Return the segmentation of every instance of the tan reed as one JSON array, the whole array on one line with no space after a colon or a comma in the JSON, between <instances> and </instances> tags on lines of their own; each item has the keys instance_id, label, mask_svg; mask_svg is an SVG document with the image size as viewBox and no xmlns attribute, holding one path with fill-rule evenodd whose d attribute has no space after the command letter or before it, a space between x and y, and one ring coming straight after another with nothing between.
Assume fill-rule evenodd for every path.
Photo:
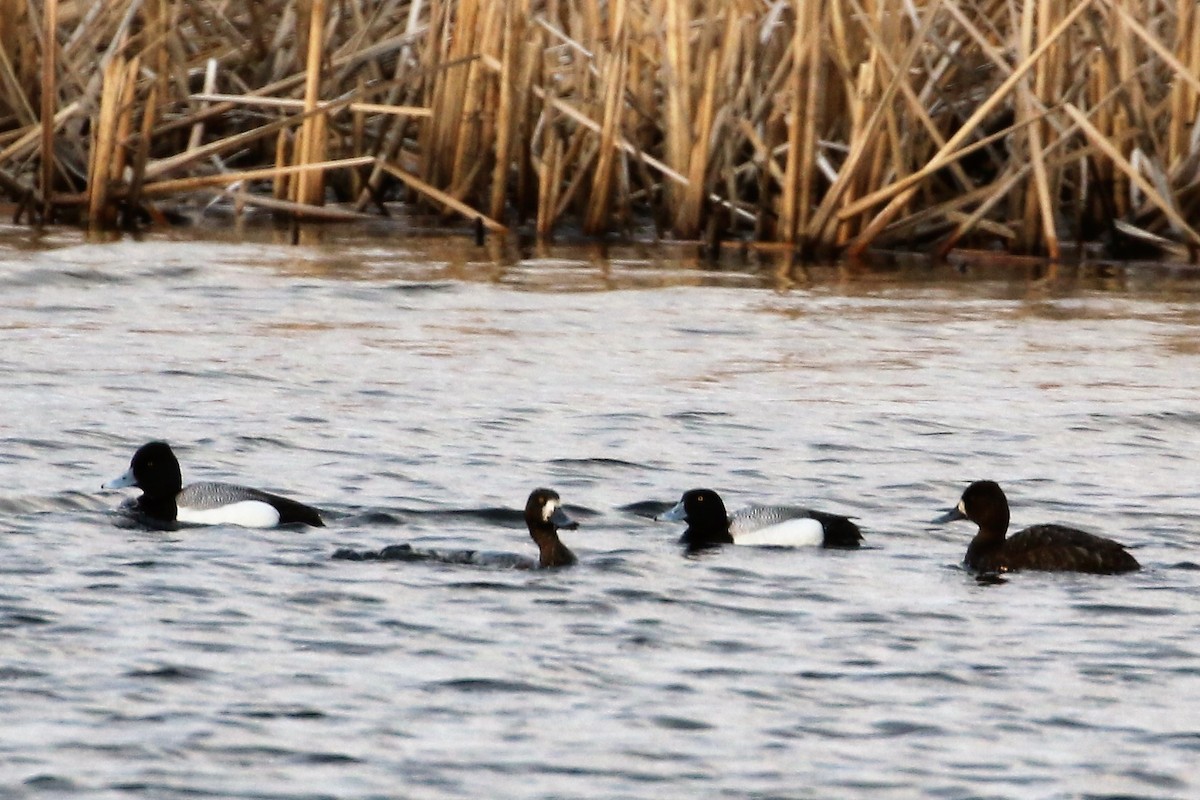
<instances>
[{"instance_id":1,"label":"tan reed","mask_svg":"<svg viewBox=\"0 0 1200 800\"><path fill-rule=\"evenodd\" d=\"M98 226L154 223L167 206L196 209L218 197L238 211L252 206L299 218L344 220L416 207L501 232L621 234L650 221L664 237L769 241L808 253L860 255L874 248L930 250L986 248L1059 257L1096 250L1122 255L1158 252L1195 257L1200 248L1200 14L1194 0L783 0L265 0L244 4L185 3L172 0L0 0L0 188L19 219L79 221Z\"/></svg>"}]
</instances>

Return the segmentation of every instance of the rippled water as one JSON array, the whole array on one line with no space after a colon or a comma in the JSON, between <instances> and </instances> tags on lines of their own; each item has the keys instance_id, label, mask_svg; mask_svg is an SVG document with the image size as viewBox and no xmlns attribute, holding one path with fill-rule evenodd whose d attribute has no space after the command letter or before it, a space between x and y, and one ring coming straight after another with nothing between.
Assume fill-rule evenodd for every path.
<instances>
[{"instance_id":1,"label":"rippled water","mask_svg":"<svg viewBox=\"0 0 1200 800\"><path fill-rule=\"evenodd\" d=\"M1200 280L1190 270L1090 268L1051 273L1023 266L784 269L731 252L719 267L702 268L687 248L645 247L527 252L436 238L323 234L296 247L256 234L84 244L75 233L0 228L0 547L0 795L16 797L797 797L1200 797L1200 498L1195 467L1200 436ZM284 492L329 510L329 528L259 532L220 527L163 534L117 527L110 512L122 498L97 487L124 470L136 445L161 436L176 445L187 479L233 479ZM1000 585L980 585L958 567L972 531L926 524L978 477L999 479L1013 503L1014 526L1060 520L1126 541L1146 568L1130 577L1019 575ZM720 489L729 504L802 503L858 516L870 547L857 553L734 548L685 559L675 543L680 529L641 516L696 485ZM581 560L573 569L531 573L457 565L331 561L334 549L407 543L534 554L516 511L534 486L554 486L583 527L563 536Z\"/></svg>"}]
</instances>

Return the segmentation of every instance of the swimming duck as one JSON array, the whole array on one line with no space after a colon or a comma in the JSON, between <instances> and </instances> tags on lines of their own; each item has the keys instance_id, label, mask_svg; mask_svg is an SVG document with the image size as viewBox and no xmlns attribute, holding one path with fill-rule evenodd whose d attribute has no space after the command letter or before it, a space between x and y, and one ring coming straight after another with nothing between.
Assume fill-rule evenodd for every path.
<instances>
[{"instance_id":1,"label":"swimming duck","mask_svg":"<svg viewBox=\"0 0 1200 800\"><path fill-rule=\"evenodd\" d=\"M228 524L259 528L295 523L321 527L324 523L318 510L293 500L248 487L216 482L200 482L183 487L179 462L167 442L153 441L142 446L135 452L128 470L121 476L102 485L102 489L118 489L132 486L142 489L142 495L122 505L150 524L168 526L177 523L205 525Z\"/></svg>"},{"instance_id":2,"label":"swimming duck","mask_svg":"<svg viewBox=\"0 0 1200 800\"><path fill-rule=\"evenodd\" d=\"M679 541L693 549L725 544L772 546L820 546L828 548L858 548L863 537L857 525L845 516L790 506L752 506L729 515L720 496L712 489L694 489L684 493L677 505L655 518L664 521L686 521L688 526Z\"/></svg>"},{"instance_id":3,"label":"swimming duck","mask_svg":"<svg viewBox=\"0 0 1200 800\"><path fill-rule=\"evenodd\" d=\"M966 519L978 524L979 529L969 546L963 563L970 569L982 573L999 573L1020 570L1066 571L1102 574L1114 574L1138 570L1140 566L1136 559L1118 542L1073 528L1055 524L1034 525L1005 538L1011 517L1006 495L996 482L986 480L972 483L964 492L958 505L933 521L937 523Z\"/></svg>"},{"instance_id":4,"label":"swimming duck","mask_svg":"<svg viewBox=\"0 0 1200 800\"><path fill-rule=\"evenodd\" d=\"M564 567L576 564L576 556L559 540L558 531L564 529L575 530L579 524L563 511L559 494L552 489L538 488L529 495L524 512L524 518L531 537L539 548L539 557L536 562L526 557L503 553L490 553L471 550L449 551L415 548L408 544L392 545L377 551L358 551L347 548L336 550L333 559L356 560L417 560L524 569Z\"/></svg>"}]
</instances>

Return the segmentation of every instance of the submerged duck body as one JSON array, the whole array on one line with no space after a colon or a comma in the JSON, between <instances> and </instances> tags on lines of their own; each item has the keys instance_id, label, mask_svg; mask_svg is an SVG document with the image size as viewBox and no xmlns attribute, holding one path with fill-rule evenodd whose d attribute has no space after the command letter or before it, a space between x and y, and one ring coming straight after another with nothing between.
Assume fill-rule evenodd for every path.
<instances>
[{"instance_id":1,"label":"submerged duck body","mask_svg":"<svg viewBox=\"0 0 1200 800\"><path fill-rule=\"evenodd\" d=\"M451 551L415 548L408 544L392 545L377 551L358 551L347 548L337 549L332 558L346 560L379 560L432 561L451 564L468 564L491 567L525 569L568 567L578 562L575 556L561 541L557 532L564 529L575 530L579 524L564 512L559 494L552 489L538 488L529 495L524 512L524 517L530 536L538 546L539 554L537 561L513 554L468 550Z\"/></svg>"},{"instance_id":2,"label":"submerged duck body","mask_svg":"<svg viewBox=\"0 0 1200 800\"><path fill-rule=\"evenodd\" d=\"M978 524L979 530L968 547L963 563L971 570L982 573L999 573L1023 570L1080 572L1098 574L1117 574L1139 570L1141 564L1117 541L1058 524L1035 525L1006 537L1010 516L1008 501L1000 486L995 481L976 481L965 490L958 505L934 521L938 523L966 519Z\"/></svg>"},{"instance_id":3,"label":"submerged duck body","mask_svg":"<svg viewBox=\"0 0 1200 800\"><path fill-rule=\"evenodd\" d=\"M103 484L104 489L139 487L144 494L128 501L122 507L153 526L168 526L179 524L209 525L232 524L246 527L265 528L289 524L301 524L320 527L325 525L317 509L287 498L252 488L222 482L201 482L183 486L178 460L167 442L156 441L145 444L135 452L128 470L116 479Z\"/></svg>"},{"instance_id":4,"label":"submerged duck body","mask_svg":"<svg viewBox=\"0 0 1200 800\"><path fill-rule=\"evenodd\" d=\"M708 489L696 489L686 492L674 507L655 518L664 521L685 521L688 527L679 541L693 549L710 547L725 544L798 547L803 546L817 546L829 548L858 548L863 537L857 525L845 516L790 506L752 506L729 515L718 492Z\"/></svg>"}]
</instances>

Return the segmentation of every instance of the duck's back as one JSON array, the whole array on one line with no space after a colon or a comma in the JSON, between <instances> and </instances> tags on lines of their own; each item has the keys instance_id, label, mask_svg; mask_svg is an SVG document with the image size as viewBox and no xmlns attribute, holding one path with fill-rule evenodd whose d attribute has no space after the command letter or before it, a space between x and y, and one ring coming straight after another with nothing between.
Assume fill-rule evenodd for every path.
<instances>
[{"instance_id":1,"label":"duck's back","mask_svg":"<svg viewBox=\"0 0 1200 800\"><path fill-rule=\"evenodd\" d=\"M749 545L772 545L795 546L812 545L830 547L858 547L862 536L857 525L844 516L799 507L785 506L750 506L731 515L729 521L729 532L735 543Z\"/></svg>"},{"instance_id":2,"label":"duck's back","mask_svg":"<svg viewBox=\"0 0 1200 800\"><path fill-rule=\"evenodd\" d=\"M1037 525L1025 529L1009 537L998 547L982 549L973 541L966 557L966 563L969 568L984 572L1003 572L1021 570L1068 571L1101 574L1115 574L1138 570L1141 564L1118 542L1083 531L1059 525Z\"/></svg>"},{"instance_id":3,"label":"duck's back","mask_svg":"<svg viewBox=\"0 0 1200 800\"><path fill-rule=\"evenodd\" d=\"M350 548L338 548L331 557L336 560L365 561L421 561L460 565L471 565L490 568L531 570L538 568L538 562L524 556L509 553L472 550L447 550L416 548L408 544L388 545L380 550L357 550Z\"/></svg>"},{"instance_id":4,"label":"duck's back","mask_svg":"<svg viewBox=\"0 0 1200 800\"><path fill-rule=\"evenodd\" d=\"M228 522L254 527L270 527L277 524L300 523L323 528L324 523L317 509L287 498L252 488L221 482L199 482L185 487L176 497L180 521L207 524L217 524Z\"/></svg>"}]
</instances>

